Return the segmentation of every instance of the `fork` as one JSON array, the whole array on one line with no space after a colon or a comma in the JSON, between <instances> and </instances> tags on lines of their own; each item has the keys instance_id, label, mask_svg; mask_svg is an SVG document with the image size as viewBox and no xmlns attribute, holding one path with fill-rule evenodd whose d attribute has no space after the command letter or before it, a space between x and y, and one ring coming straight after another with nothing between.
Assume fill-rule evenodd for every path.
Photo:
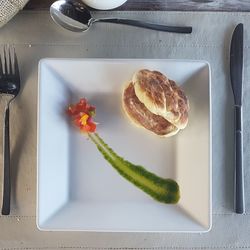
<instances>
[{"instance_id":1,"label":"fork","mask_svg":"<svg viewBox=\"0 0 250 250\"><path fill-rule=\"evenodd\" d=\"M11 176L10 165L10 147L9 124L9 107L11 103L18 94L20 90L20 78L17 58L14 47L4 45L3 50L2 57L0 53L0 98L3 103L4 113L4 127L3 150L3 194L2 211L2 215L9 215L10 213Z\"/></svg>"}]
</instances>

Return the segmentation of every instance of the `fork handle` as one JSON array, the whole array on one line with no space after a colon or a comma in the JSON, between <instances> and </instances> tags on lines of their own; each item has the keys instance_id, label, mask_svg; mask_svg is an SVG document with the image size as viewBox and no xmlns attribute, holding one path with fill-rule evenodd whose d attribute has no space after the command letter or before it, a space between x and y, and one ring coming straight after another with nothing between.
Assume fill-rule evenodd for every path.
<instances>
[{"instance_id":1,"label":"fork handle","mask_svg":"<svg viewBox=\"0 0 250 250\"><path fill-rule=\"evenodd\" d=\"M3 146L4 154L4 165L3 169L4 173L3 188L3 196L2 211L2 215L9 215L10 213L10 204L11 184L11 180L10 161L10 147L9 128L9 106L8 104L5 110L4 127L4 142Z\"/></svg>"}]
</instances>

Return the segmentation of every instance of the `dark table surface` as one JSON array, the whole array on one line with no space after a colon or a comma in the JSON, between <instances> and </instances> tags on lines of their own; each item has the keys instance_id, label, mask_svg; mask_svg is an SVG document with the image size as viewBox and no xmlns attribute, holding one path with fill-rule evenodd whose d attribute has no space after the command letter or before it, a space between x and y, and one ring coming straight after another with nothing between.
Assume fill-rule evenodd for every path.
<instances>
[{"instance_id":1,"label":"dark table surface","mask_svg":"<svg viewBox=\"0 0 250 250\"><path fill-rule=\"evenodd\" d=\"M125 4L116 10L177 10L186 11L190 10L197 11L250 11L250 0L128 0ZM51 4L55 0L30 0L24 9L29 10L39 10L48 9Z\"/></svg>"}]
</instances>

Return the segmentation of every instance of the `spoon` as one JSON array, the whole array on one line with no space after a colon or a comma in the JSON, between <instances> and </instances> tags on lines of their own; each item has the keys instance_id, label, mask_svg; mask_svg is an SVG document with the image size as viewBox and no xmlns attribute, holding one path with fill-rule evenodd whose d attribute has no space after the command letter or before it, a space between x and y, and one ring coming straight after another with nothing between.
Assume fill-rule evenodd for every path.
<instances>
[{"instance_id":1,"label":"spoon","mask_svg":"<svg viewBox=\"0 0 250 250\"><path fill-rule=\"evenodd\" d=\"M116 18L101 18L96 19L92 17L90 12L82 2L78 0L58 0L51 5L50 10L50 14L52 18L56 23L65 28L71 31L78 32L86 31L90 28L93 23L98 22L115 23L122 24L144 28L154 30L176 33L185 33L187 34L192 32L192 27L185 26L187 27L168 26L150 23L144 22L137 20L124 19Z\"/></svg>"}]
</instances>

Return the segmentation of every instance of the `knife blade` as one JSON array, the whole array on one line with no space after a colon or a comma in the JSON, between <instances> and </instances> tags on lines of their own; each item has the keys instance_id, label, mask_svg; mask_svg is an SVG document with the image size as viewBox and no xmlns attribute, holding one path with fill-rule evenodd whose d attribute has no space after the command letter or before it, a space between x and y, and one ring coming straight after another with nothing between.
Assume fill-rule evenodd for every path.
<instances>
[{"instance_id":1,"label":"knife blade","mask_svg":"<svg viewBox=\"0 0 250 250\"><path fill-rule=\"evenodd\" d=\"M242 122L242 101L243 69L243 39L244 41L243 31L244 31L242 22L236 26L233 34L231 42L230 55L230 72L231 84L234 97L235 117L235 129L234 127L235 133L235 212L241 214L245 212L244 189L244 180L243 159L243 155Z\"/></svg>"},{"instance_id":2,"label":"knife blade","mask_svg":"<svg viewBox=\"0 0 250 250\"><path fill-rule=\"evenodd\" d=\"M230 69L231 83L234 96L235 105L242 105L242 85L243 65L243 24L238 24L235 29L233 33L231 44L230 57Z\"/></svg>"}]
</instances>

